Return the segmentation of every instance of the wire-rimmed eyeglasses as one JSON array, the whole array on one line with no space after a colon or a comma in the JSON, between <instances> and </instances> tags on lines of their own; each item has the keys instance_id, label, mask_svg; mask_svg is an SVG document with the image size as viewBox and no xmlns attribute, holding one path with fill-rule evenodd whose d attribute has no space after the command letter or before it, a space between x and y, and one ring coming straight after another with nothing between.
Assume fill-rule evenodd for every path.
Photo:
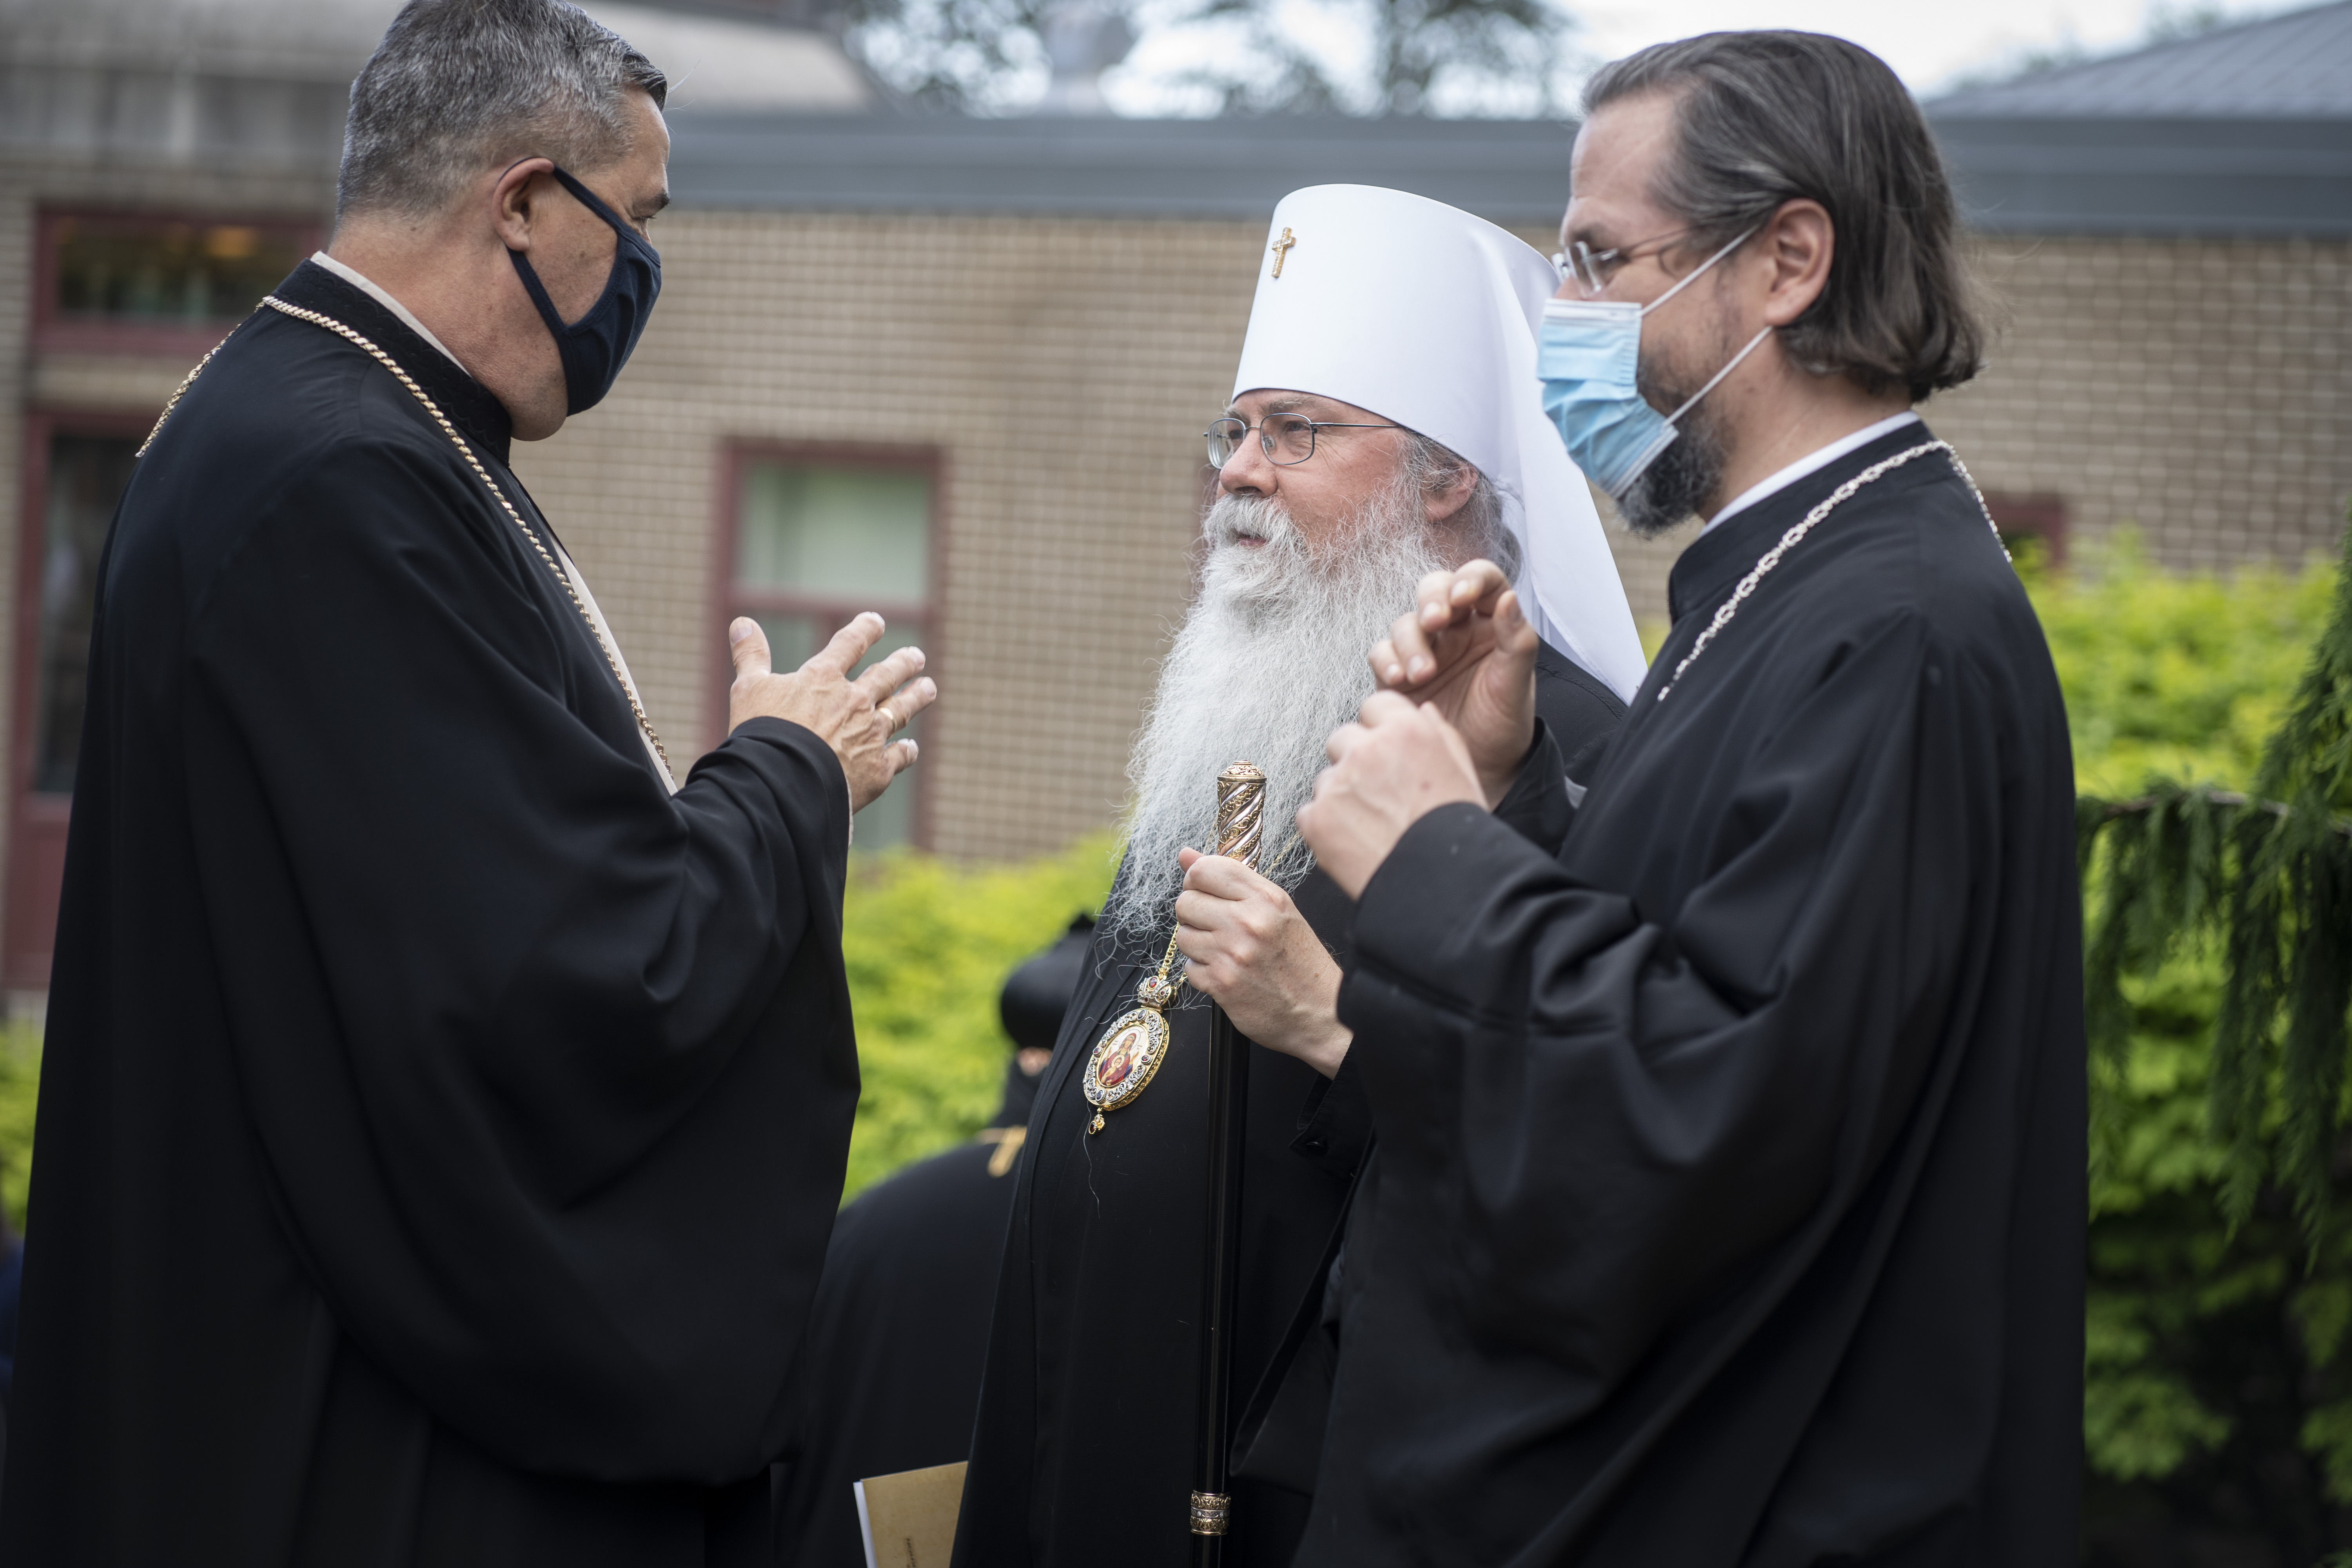
<instances>
[{"instance_id":1,"label":"wire-rimmed eyeglasses","mask_svg":"<svg viewBox=\"0 0 2352 1568\"><path fill-rule=\"evenodd\" d=\"M1258 431L1260 448L1269 461L1277 466L1293 466L1306 461L1314 455L1318 431L1331 428L1403 428L1391 423L1318 422L1295 413L1268 414L1255 427L1236 416L1213 420L1204 434L1210 464L1221 470L1231 459L1253 427Z\"/></svg>"},{"instance_id":2,"label":"wire-rimmed eyeglasses","mask_svg":"<svg viewBox=\"0 0 2352 1568\"><path fill-rule=\"evenodd\" d=\"M1643 254L1662 248L1693 232L1687 228L1628 246L1596 251L1581 239L1550 257L1551 264L1563 280L1572 281L1584 298L1594 299L1604 293L1616 272Z\"/></svg>"}]
</instances>

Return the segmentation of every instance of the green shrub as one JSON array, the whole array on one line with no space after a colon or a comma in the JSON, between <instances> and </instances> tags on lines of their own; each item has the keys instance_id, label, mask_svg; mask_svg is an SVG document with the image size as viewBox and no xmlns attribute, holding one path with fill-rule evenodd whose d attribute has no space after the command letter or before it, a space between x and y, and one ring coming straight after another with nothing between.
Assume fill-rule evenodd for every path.
<instances>
[{"instance_id":1,"label":"green shrub","mask_svg":"<svg viewBox=\"0 0 2352 1568\"><path fill-rule=\"evenodd\" d=\"M1098 910L1114 869L1109 837L1096 834L1058 855L1017 865L961 867L915 852L889 851L856 865L845 904L845 959L855 1007L863 1086L852 1142L845 1197L909 1162L971 1137L997 1111L1011 1045L998 1020L998 992L1013 966L1058 936L1076 911Z\"/></svg>"},{"instance_id":2,"label":"green shrub","mask_svg":"<svg viewBox=\"0 0 2352 1568\"><path fill-rule=\"evenodd\" d=\"M2221 1209L2224 1151L2209 1131L2207 1093L2222 973L2217 955L2203 949L2180 952L2151 975L2126 982L2129 1046L2099 1081L2115 1110L2090 1173L2085 1375L2086 1561L2099 1565L2176 1561L2181 1540L2197 1537L2222 1561L2307 1564L2336 1542L2332 1501L2352 1500L2352 1392L2337 1353L2352 1323L2352 1253L2334 1231L2315 1261L2284 1197L2265 1192L2250 1221L2232 1231ZM2156 777L2245 789L2327 614L2334 574L2316 563L2297 574L2261 568L2229 575L2173 575L2151 569L2128 538L2067 574L2024 570L2065 693L2079 790L2113 798L2136 794Z\"/></svg>"},{"instance_id":3,"label":"green shrub","mask_svg":"<svg viewBox=\"0 0 2352 1568\"><path fill-rule=\"evenodd\" d=\"M2073 735L2078 791L2112 796L2131 795L2153 776L2242 787L2251 784L2263 742L2281 713L2326 615L2333 573L2318 563L2295 574L2261 566L2229 576L2169 574L2149 566L2128 533L2069 574L2052 574L2029 565L2024 574L2057 666Z\"/></svg>"},{"instance_id":4,"label":"green shrub","mask_svg":"<svg viewBox=\"0 0 2352 1568\"><path fill-rule=\"evenodd\" d=\"M0 1031L0 1196L5 1196L7 1222L14 1233L22 1234L30 1170L42 1041L38 1031L26 1026L10 1026Z\"/></svg>"}]
</instances>

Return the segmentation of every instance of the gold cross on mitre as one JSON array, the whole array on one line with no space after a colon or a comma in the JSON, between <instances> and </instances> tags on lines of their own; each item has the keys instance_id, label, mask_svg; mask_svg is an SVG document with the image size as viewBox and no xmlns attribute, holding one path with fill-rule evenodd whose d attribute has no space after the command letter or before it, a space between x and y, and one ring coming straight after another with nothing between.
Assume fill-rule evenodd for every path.
<instances>
[{"instance_id":1,"label":"gold cross on mitre","mask_svg":"<svg viewBox=\"0 0 2352 1568\"><path fill-rule=\"evenodd\" d=\"M1289 227L1286 227L1277 242L1269 247L1276 257L1272 274L1274 278L1279 279L1288 251L1297 244Z\"/></svg>"}]
</instances>

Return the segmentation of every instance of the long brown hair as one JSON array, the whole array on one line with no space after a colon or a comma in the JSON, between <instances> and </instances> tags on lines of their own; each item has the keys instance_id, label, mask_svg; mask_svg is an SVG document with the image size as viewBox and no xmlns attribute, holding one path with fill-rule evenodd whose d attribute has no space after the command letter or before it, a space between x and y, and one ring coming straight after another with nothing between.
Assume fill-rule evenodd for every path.
<instances>
[{"instance_id":1,"label":"long brown hair","mask_svg":"<svg viewBox=\"0 0 2352 1568\"><path fill-rule=\"evenodd\" d=\"M1809 197L1828 211L1836 237L1829 279L1817 301L1780 333L1790 358L1819 374L1843 374L1874 395L1903 387L1913 402L1969 380L1981 367L1986 332L1960 249L1956 202L1939 152L1916 102L1883 60L1843 38L1790 31L1718 32L1652 47L1604 67L1587 85L1588 113L1617 100L1659 90L1675 96L1678 147L1662 166L1653 195L1692 228L1682 247L1709 252L1764 221L1786 201Z\"/></svg>"}]
</instances>

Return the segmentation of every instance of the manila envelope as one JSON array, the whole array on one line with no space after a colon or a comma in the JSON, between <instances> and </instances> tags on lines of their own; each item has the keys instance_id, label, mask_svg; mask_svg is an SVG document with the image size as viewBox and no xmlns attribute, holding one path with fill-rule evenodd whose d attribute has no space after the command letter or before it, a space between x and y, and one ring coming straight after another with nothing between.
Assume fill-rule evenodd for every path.
<instances>
[{"instance_id":1,"label":"manila envelope","mask_svg":"<svg viewBox=\"0 0 2352 1568\"><path fill-rule=\"evenodd\" d=\"M867 1479L854 1483L867 1568L948 1568L955 1535L967 1463L961 1462Z\"/></svg>"}]
</instances>

